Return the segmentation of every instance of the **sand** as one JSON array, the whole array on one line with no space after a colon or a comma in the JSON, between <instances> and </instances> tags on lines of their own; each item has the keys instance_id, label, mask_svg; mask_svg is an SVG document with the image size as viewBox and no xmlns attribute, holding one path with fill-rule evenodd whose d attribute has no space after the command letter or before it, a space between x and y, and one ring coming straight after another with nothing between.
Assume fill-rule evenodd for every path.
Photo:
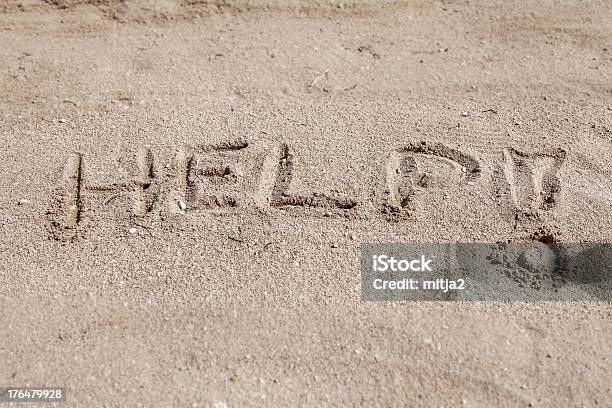
<instances>
[{"instance_id":1,"label":"sand","mask_svg":"<svg viewBox=\"0 0 612 408\"><path fill-rule=\"evenodd\" d=\"M0 386L65 386L68 407L407 406L518 407L609 406L612 396L612 309L609 302L361 302L360 289L360 246L367 242L485 242L508 241L609 242L612 237L612 6L609 1L293 1L100 1L59 0L0 3L0 269ZM400 162L419 151L435 159L414 162L431 170L432 177L412 181L401 176Z\"/></svg>"}]
</instances>

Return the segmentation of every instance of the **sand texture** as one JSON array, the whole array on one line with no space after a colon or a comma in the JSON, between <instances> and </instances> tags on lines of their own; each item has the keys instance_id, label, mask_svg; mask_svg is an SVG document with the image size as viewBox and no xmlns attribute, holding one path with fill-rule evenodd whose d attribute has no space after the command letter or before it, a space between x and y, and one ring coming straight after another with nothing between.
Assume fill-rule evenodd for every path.
<instances>
[{"instance_id":1,"label":"sand texture","mask_svg":"<svg viewBox=\"0 0 612 408\"><path fill-rule=\"evenodd\" d=\"M609 242L612 238L612 6L611 0L441 1L419 0L290 1L106 0L0 1L0 386L51 385L67 387L66 407L253 407L324 406L610 407L612 399L612 308L609 302L452 302L366 303L360 299L360 245L365 242Z\"/></svg>"}]
</instances>

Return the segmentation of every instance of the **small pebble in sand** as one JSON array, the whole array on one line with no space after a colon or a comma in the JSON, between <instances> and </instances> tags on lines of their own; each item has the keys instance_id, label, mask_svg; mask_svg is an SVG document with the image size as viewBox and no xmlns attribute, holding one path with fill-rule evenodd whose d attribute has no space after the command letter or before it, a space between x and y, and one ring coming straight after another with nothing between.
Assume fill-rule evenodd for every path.
<instances>
[{"instance_id":1,"label":"small pebble in sand","mask_svg":"<svg viewBox=\"0 0 612 408\"><path fill-rule=\"evenodd\" d=\"M27 199L21 199L18 201L18 205L26 205L31 204L31 201Z\"/></svg>"},{"instance_id":2,"label":"small pebble in sand","mask_svg":"<svg viewBox=\"0 0 612 408\"><path fill-rule=\"evenodd\" d=\"M464 117L470 116L468 115L470 114L466 111L464 111L460 114Z\"/></svg>"},{"instance_id":3,"label":"small pebble in sand","mask_svg":"<svg viewBox=\"0 0 612 408\"><path fill-rule=\"evenodd\" d=\"M350 237L351 240L356 240L356 235L355 234L351 234Z\"/></svg>"},{"instance_id":4,"label":"small pebble in sand","mask_svg":"<svg viewBox=\"0 0 612 408\"><path fill-rule=\"evenodd\" d=\"M331 211L327 211L325 214L325 216L329 217L333 214L332 213Z\"/></svg>"},{"instance_id":5,"label":"small pebble in sand","mask_svg":"<svg viewBox=\"0 0 612 408\"><path fill-rule=\"evenodd\" d=\"M135 234L137 231L137 229L133 227L129 229L129 233L131 234Z\"/></svg>"},{"instance_id":6,"label":"small pebble in sand","mask_svg":"<svg viewBox=\"0 0 612 408\"><path fill-rule=\"evenodd\" d=\"M61 118L63 119L59 119L59 123L65 123L66 122L65 119Z\"/></svg>"},{"instance_id":7,"label":"small pebble in sand","mask_svg":"<svg viewBox=\"0 0 612 408\"><path fill-rule=\"evenodd\" d=\"M461 169L462 172L464 173L468 172L467 171L466 167L462 166Z\"/></svg>"},{"instance_id":8,"label":"small pebble in sand","mask_svg":"<svg viewBox=\"0 0 612 408\"><path fill-rule=\"evenodd\" d=\"M185 210L187 207L186 203L184 201L180 200L178 201L178 205L181 210L181 211L185 211Z\"/></svg>"},{"instance_id":9,"label":"small pebble in sand","mask_svg":"<svg viewBox=\"0 0 612 408\"><path fill-rule=\"evenodd\" d=\"M472 186L473 184L474 186L474 182L470 181L468 181L467 184L468 185Z\"/></svg>"},{"instance_id":10,"label":"small pebble in sand","mask_svg":"<svg viewBox=\"0 0 612 408\"><path fill-rule=\"evenodd\" d=\"M337 248L340 246L336 243L332 243L331 246L333 248Z\"/></svg>"}]
</instances>

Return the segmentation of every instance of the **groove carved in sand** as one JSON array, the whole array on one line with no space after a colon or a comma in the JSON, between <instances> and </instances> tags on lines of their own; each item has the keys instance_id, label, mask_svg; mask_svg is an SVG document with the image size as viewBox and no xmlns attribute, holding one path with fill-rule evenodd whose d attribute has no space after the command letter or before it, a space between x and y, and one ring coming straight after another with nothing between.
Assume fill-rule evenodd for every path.
<instances>
[{"instance_id":1,"label":"groove carved in sand","mask_svg":"<svg viewBox=\"0 0 612 408\"><path fill-rule=\"evenodd\" d=\"M81 236L85 197L92 202L97 200L107 205L123 195L132 196L132 216L144 217L153 212L160 202L169 202L170 208L179 209L178 202L183 201L191 209L207 208L238 207L240 187L238 164L226 164L227 157L215 157L214 153L226 154L246 148L249 143L240 140L207 145L203 145L181 149L177 152L173 166L168 166L166 174L157 174L155 156L149 148L140 148L135 157L136 163L134 176L130 179L104 184L97 184L89 180L85 183L83 154L76 153L69 156L55 196L54 203L47 213L52 237L59 240L71 240Z\"/></svg>"},{"instance_id":2,"label":"groove carved in sand","mask_svg":"<svg viewBox=\"0 0 612 408\"><path fill-rule=\"evenodd\" d=\"M136 153L136 166L132 177L112 183L97 184L91 180L85 182L84 157L76 152L68 157L54 204L48 212L53 237L60 239L72 239L82 234L86 202L89 208L94 201L103 201L105 206L120 197L132 197L132 216L145 217L161 208L160 204L167 204L171 212L184 212L193 209L206 209L243 207L242 198L246 195L243 171L243 158L232 153L248 148L248 142L239 140L215 144L191 146L179 149L172 163L158 169L154 154L146 147ZM470 185L479 178L481 170L478 161L469 155L438 143L419 142L410 144L392 152L387 167L387 189L382 211L391 220L397 220L411 214L423 200L424 193L443 193L447 199L465 184ZM504 154L504 172L519 214L526 217L536 214L533 210L550 210L556 203L560 188L557 174L566 155L562 150L529 154L513 149L505 149ZM359 201L340 194L313 193L308 195L294 194L291 189L297 163L296 156L287 144L279 144L264 159L255 202L261 208L301 207L349 210L357 206ZM532 240L554 242L557 238L546 235ZM533 220L529 218L524 221L517 219L517 225L533 225Z\"/></svg>"},{"instance_id":3,"label":"groove carved in sand","mask_svg":"<svg viewBox=\"0 0 612 408\"><path fill-rule=\"evenodd\" d=\"M324 208L346 210L355 208L358 204L357 200L343 196L332 196L321 193L314 193L308 196L304 195L293 195L289 193L290 188L296 165L296 159L287 144L280 144L265 160L262 174L260 199L259 200L260 204L268 205L272 207L319 207Z\"/></svg>"},{"instance_id":4,"label":"groove carved in sand","mask_svg":"<svg viewBox=\"0 0 612 408\"><path fill-rule=\"evenodd\" d=\"M477 160L466 154L438 143L421 142L410 144L391 153L387 168L387 175L388 193L387 200L382 211L392 218L406 216L410 210L414 210L420 192L431 189L443 190L452 187L470 183L479 177L481 169Z\"/></svg>"},{"instance_id":5,"label":"groove carved in sand","mask_svg":"<svg viewBox=\"0 0 612 408\"><path fill-rule=\"evenodd\" d=\"M539 210L547 211L553 209L556 205L561 188L557 174L563 163L566 154L564 150L558 149L546 152L541 152L528 154L512 148L504 149L504 172L510 188L512 198L517 209L524 212Z\"/></svg>"},{"instance_id":6,"label":"groove carved in sand","mask_svg":"<svg viewBox=\"0 0 612 408\"><path fill-rule=\"evenodd\" d=\"M184 184L183 188L185 201L190 209L203 209L233 207L239 207L239 196L241 191L239 166L237 162L231 163L224 157L215 157L214 153L228 153L242 150L248 147L248 142L240 140L208 145L195 146L188 155L183 154L182 166L184 166Z\"/></svg>"},{"instance_id":7,"label":"groove carved in sand","mask_svg":"<svg viewBox=\"0 0 612 408\"><path fill-rule=\"evenodd\" d=\"M156 182L157 181L154 163L154 158L153 154L149 148L139 150L136 157L138 173L134 179L135 188L136 192L134 202L134 213L138 216L143 216L152 211L159 196L159 187Z\"/></svg>"},{"instance_id":8,"label":"groove carved in sand","mask_svg":"<svg viewBox=\"0 0 612 408\"><path fill-rule=\"evenodd\" d=\"M69 155L62 175L59 187L53 207L49 210L48 215L51 222L51 231L54 236L59 239L74 239L80 233L79 229L82 223L84 207L84 191L83 158L81 154L76 153Z\"/></svg>"}]
</instances>

